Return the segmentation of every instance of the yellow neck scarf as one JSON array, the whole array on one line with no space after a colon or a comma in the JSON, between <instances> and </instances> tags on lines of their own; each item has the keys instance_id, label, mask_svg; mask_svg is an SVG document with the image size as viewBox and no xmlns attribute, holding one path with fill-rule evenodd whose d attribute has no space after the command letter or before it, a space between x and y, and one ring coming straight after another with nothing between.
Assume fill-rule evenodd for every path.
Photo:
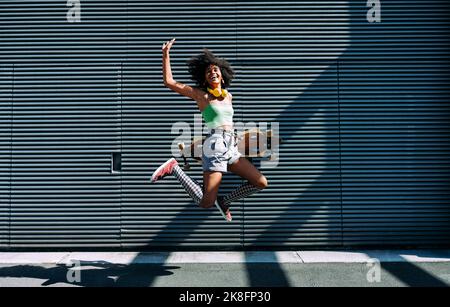
<instances>
[{"instance_id":1,"label":"yellow neck scarf","mask_svg":"<svg viewBox=\"0 0 450 307\"><path fill-rule=\"evenodd\" d=\"M223 98L227 97L228 93L229 92L225 89L223 89L215 88L214 90L208 87L207 89L209 93L216 97L223 97Z\"/></svg>"}]
</instances>

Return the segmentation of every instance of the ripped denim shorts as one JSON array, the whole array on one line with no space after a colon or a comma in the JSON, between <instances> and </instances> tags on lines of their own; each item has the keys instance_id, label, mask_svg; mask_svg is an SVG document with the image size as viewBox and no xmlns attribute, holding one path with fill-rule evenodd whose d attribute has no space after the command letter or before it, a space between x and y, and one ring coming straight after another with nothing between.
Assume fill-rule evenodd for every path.
<instances>
[{"instance_id":1,"label":"ripped denim shorts","mask_svg":"<svg viewBox=\"0 0 450 307\"><path fill-rule=\"evenodd\" d=\"M228 165L230 165L237 161L241 157L241 153L238 150L237 144L238 140L237 135L234 131L218 129L211 129L203 144L202 157L203 171L211 171L228 172Z\"/></svg>"}]
</instances>

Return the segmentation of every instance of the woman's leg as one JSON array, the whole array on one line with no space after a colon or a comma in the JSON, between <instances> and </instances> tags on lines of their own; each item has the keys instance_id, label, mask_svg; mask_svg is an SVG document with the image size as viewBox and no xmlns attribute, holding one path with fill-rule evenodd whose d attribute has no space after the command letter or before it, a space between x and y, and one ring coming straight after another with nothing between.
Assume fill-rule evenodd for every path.
<instances>
[{"instance_id":1,"label":"woman's leg","mask_svg":"<svg viewBox=\"0 0 450 307\"><path fill-rule=\"evenodd\" d=\"M186 191L191 197L200 207L205 208L209 208L214 206L221 181L222 177L222 172L203 172L203 190L199 183L188 175L177 165L173 167L173 174L182 185Z\"/></svg>"},{"instance_id":2,"label":"woman's leg","mask_svg":"<svg viewBox=\"0 0 450 307\"><path fill-rule=\"evenodd\" d=\"M176 164L173 168L173 172L172 173L181 184L185 190L194 201L195 203L200 204L203 197L203 190L200 184L195 180L188 175Z\"/></svg>"},{"instance_id":3,"label":"woman's leg","mask_svg":"<svg viewBox=\"0 0 450 307\"><path fill-rule=\"evenodd\" d=\"M200 207L205 208L209 208L213 206L216 200L219 188L222 178L222 173L220 172L215 172L205 171L203 174L204 194L202 199L200 203Z\"/></svg>"},{"instance_id":4,"label":"woman's leg","mask_svg":"<svg viewBox=\"0 0 450 307\"><path fill-rule=\"evenodd\" d=\"M175 177L181 184L185 190L194 201L196 203L203 208L209 208L215 205L215 203L222 177L222 173L217 171L206 171L203 173L204 189L199 183L184 172L179 166L177 162L173 157L160 166L152 175L151 182L156 182L169 175L174 175ZM225 209L223 213L225 217L228 214ZM231 217L227 218L231 220Z\"/></svg>"},{"instance_id":5,"label":"woman's leg","mask_svg":"<svg viewBox=\"0 0 450 307\"><path fill-rule=\"evenodd\" d=\"M248 181L240 186L229 194L219 200L227 205L236 200L246 197L263 189L267 187L268 185L266 177L259 172L254 165L249 162L246 158L241 157L235 162L227 169Z\"/></svg>"}]
</instances>

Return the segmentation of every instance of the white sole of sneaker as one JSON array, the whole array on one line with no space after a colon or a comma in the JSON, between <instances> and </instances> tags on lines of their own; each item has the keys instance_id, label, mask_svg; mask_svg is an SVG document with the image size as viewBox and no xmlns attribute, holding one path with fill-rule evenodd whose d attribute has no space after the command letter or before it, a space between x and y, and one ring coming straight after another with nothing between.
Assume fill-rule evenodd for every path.
<instances>
[{"instance_id":1,"label":"white sole of sneaker","mask_svg":"<svg viewBox=\"0 0 450 307\"><path fill-rule=\"evenodd\" d=\"M157 168L152 175L151 180L149 180L153 183L155 179L155 178L160 171L170 163L176 159L174 158L172 158L170 159Z\"/></svg>"},{"instance_id":2,"label":"white sole of sneaker","mask_svg":"<svg viewBox=\"0 0 450 307\"><path fill-rule=\"evenodd\" d=\"M216 199L215 203L214 203L217 208L222 216L227 222L231 222L231 220L228 220L225 213L223 211L220 207Z\"/></svg>"}]
</instances>

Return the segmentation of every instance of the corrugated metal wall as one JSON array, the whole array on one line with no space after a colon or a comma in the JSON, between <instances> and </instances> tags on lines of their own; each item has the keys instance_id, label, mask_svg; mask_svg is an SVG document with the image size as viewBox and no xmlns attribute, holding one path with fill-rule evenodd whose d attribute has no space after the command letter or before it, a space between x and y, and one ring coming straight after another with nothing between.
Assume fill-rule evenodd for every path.
<instances>
[{"instance_id":1,"label":"corrugated metal wall","mask_svg":"<svg viewBox=\"0 0 450 307\"><path fill-rule=\"evenodd\" d=\"M284 142L280 148L280 161L277 168L264 170L269 180L270 188L244 201L245 207L244 246L338 246L342 244L342 226L339 167L338 92L336 60L346 49L350 40L349 26L349 4L345 1L283 1L279 2L257 1L243 1L238 4L238 57L243 64L243 98L244 121L278 122Z\"/></svg>"},{"instance_id":2,"label":"corrugated metal wall","mask_svg":"<svg viewBox=\"0 0 450 307\"><path fill-rule=\"evenodd\" d=\"M207 2L203 1L130 1L128 7L129 24L128 29L128 61L124 64L123 105L123 156L122 243L124 247L149 246L222 246L227 247L240 246L242 241L242 207L237 203L235 210L235 223L227 224L215 210L199 210L173 177L156 184L149 184L149 179L153 170L170 157L172 143L179 133L172 134L172 124L186 122L194 133L194 114L199 113L195 103L169 90L163 86L161 73L162 61L161 47L163 42L174 37L178 38L171 52L173 74L178 81L191 83L186 67L186 60L206 47L232 60L236 60L236 1ZM202 181L201 165L193 162L190 174L198 181ZM218 12L221 16L219 22L211 12Z\"/></svg>"},{"instance_id":3,"label":"corrugated metal wall","mask_svg":"<svg viewBox=\"0 0 450 307\"><path fill-rule=\"evenodd\" d=\"M35 247L181 247L303 246L410 245L441 245L450 243L450 198L447 190L450 158L448 113L449 1L382 1L382 23L368 23L366 1L124 1L81 1L81 23L67 23L65 1L49 1L1 1L0 6L0 248ZM189 83L185 60L205 47L230 60L238 75L232 87L237 122L278 122L284 142L280 149L280 161L277 168L263 169L271 184L267 190L233 205L234 222L227 225L216 212L196 208L173 178L151 186L148 181L151 172L171 155L172 142L179 132L172 133L172 124L186 122L193 134L196 104L162 87L160 45L172 37L178 37L172 52L172 65L176 80ZM220 190L224 194L242 181L228 174ZM201 164L193 164L190 175L201 182ZM111 171L113 152L115 162L122 162L116 173Z\"/></svg>"},{"instance_id":4,"label":"corrugated metal wall","mask_svg":"<svg viewBox=\"0 0 450 307\"><path fill-rule=\"evenodd\" d=\"M111 173L111 153L120 151L120 65L98 65L92 66L37 64L14 64L14 103L12 131L12 156L10 228L10 245L18 247L35 246L43 247L56 246L119 246L120 228L120 215L121 179L119 175Z\"/></svg>"},{"instance_id":5,"label":"corrugated metal wall","mask_svg":"<svg viewBox=\"0 0 450 307\"><path fill-rule=\"evenodd\" d=\"M429 245L448 244L450 235L449 175L450 171L449 72L449 15L450 1L382 1L382 22L377 24L358 23L353 19L351 48L339 59L339 89L341 158L343 237L345 246L378 244Z\"/></svg>"},{"instance_id":6,"label":"corrugated metal wall","mask_svg":"<svg viewBox=\"0 0 450 307\"><path fill-rule=\"evenodd\" d=\"M10 198L11 170L11 143L12 99L12 80L13 70L11 65L0 64L0 247L8 246L9 232Z\"/></svg>"}]
</instances>

